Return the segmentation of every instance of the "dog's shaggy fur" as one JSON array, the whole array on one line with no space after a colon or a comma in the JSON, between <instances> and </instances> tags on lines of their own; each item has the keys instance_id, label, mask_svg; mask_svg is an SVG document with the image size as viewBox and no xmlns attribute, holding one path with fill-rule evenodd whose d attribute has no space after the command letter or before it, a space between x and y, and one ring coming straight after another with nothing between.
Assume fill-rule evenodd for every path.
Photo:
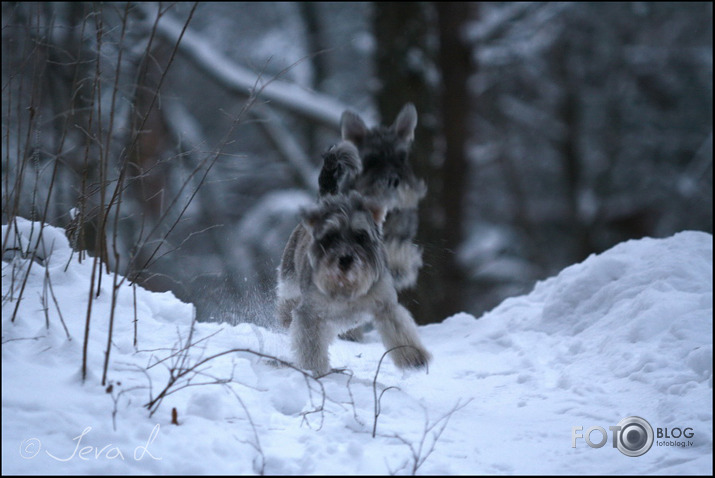
<instances>
[{"instance_id":1,"label":"dog's shaggy fur","mask_svg":"<svg viewBox=\"0 0 715 478\"><path fill-rule=\"evenodd\" d=\"M352 143L357 147L362 163L361 171L351 183L356 191L376 201L388 210L384 228L384 241L387 251L388 267L392 274L398 291L415 286L422 263L422 249L413 243L418 227L418 203L426 194L426 184L415 176L409 161L409 151L414 138L414 130L417 124L417 113L414 105L408 103L402 109L392 125L388 127L380 125L369 129L358 115L349 111L344 112L341 119L341 132L343 140Z\"/></svg>"},{"instance_id":2,"label":"dog's shaggy fur","mask_svg":"<svg viewBox=\"0 0 715 478\"><path fill-rule=\"evenodd\" d=\"M283 325L289 326L293 349L299 366L311 370L318 376L330 372L328 346L339 333L352 329L372 319L386 348L393 349L391 356L396 365L401 368L426 366L431 356L420 342L414 321L408 310L399 304L392 276L387 266L387 255L382 237L382 227L385 217L385 207L353 191L347 194L327 195L316 206L303 211L301 223L294 230L285 249L279 269L278 288L278 317Z\"/></svg>"}]
</instances>

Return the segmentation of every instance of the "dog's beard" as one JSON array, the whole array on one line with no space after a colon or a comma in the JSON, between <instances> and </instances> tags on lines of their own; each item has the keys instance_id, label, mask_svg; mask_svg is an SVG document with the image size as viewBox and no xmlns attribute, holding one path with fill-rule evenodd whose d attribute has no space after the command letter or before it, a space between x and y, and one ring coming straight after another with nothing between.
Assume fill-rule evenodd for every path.
<instances>
[{"instance_id":1,"label":"dog's beard","mask_svg":"<svg viewBox=\"0 0 715 478\"><path fill-rule=\"evenodd\" d=\"M379 268L371 266L370 262L365 258L357 256L349 268L343 270L339 266L337 257L325 257L318 261L314 270L313 281L321 293L331 298L338 298L346 300L353 300L366 294L380 277Z\"/></svg>"}]
</instances>

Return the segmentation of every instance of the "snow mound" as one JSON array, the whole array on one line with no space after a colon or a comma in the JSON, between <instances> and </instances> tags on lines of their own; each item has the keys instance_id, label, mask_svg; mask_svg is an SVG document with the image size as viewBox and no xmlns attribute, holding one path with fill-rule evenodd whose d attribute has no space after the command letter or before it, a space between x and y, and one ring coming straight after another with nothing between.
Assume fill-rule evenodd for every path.
<instances>
[{"instance_id":1,"label":"snow mound","mask_svg":"<svg viewBox=\"0 0 715 478\"><path fill-rule=\"evenodd\" d=\"M555 277L537 284L530 296L512 301L527 300L532 311L538 303L540 317L532 314L524 328L563 338L569 345L570 362L587 361L590 370L600 368L606 373L650 383L663 393L671 393L682 388L684 383L708 380L712 383L712 235L695 232L683 232L667 240L645 239L623 243L600 255L593 255L581 263L567 268ZM510 302L492 312L498 315L511 306Z\"/></svg>"},{"instance_id":2,"label":"snow mound","mask_svg":"<svg viewBox=\"0 0 715 478\"><path fill-rule=\"evenodd\" d=\"M2 473L121 474L383 474L387 473L462 474L712 474L712 235L687 231L669 238L629 241L563 270L559 275L538 283L529 295L512 298L478 319L464 312L419 329L423 340L435 357L429 371L402 373L386 358L376 374L384 349L373 331L363 343L337 341L331 347L331 363L346 370L315 380L291 367L287 334L245 323L237 325L192 322L195 310L169 293L153 294L103 272L99 296L95 282L89 307L92 260L77 263L61 230L45 226L39 245L46 253L30 266L26 251L38 244L39 224L19 219L8 237L21 253L4 257L2 291ZM612 446L609 427L632 415L645 418L660 437L642 457L628 457ZM573 434L574 426L584 431L597 426L609 433L607 445L595 449ZM106 381L101 385L111 316L113 329ZM81 371L88 314L86 380ZM22 298L18 303L19 285L30 267ZM590 438L599 442L598 430Z\"/></svg>"},{"instance_id":3,"label":"snow mound","mask_svg":"<svg viewBox=\"0 0 715 478\"><path fill-rule=\"evenodd\" d=\"M65 266L72 252L68 241L62 229L47 226L42 228L40 224L18 216L12 224L2 226L2 237L4 242L8 238L5 247L5 259L9 258L8 254L13 255L18 254L24 257L29 257L35 250L35 256L38 260L49 263L50 259L55 268L59 265Z\"/></svg>"}]
</instances>

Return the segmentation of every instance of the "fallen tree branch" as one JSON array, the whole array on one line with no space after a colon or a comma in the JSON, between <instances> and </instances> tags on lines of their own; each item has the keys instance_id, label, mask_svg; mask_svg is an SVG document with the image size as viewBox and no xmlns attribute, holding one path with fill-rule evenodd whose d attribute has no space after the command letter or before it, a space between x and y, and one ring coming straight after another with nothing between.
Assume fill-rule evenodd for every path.
<instances>
[{"instance_id":1,"label":"fallen tree branch","mask_svg":"<svg viewBox=\"0 0 715 478\"><path fill-rule=\"evenodd\" d=\"M257 79L260 83L261 75L239 65L219 51L206 40L194 32L186 30L179 46L179 52L195 66L223 87L231 92L247 97L257 93ZM308 90L301 86L283 81L271 80L270 84L258 85L260 99L267 100L303 117L334 129L338 131L342 112L347 109L346 105L329 96ZM183 25L164 14L157 25L157 34L172 44L176 43L181 34ZM146 18L153 18L152 7L139 3L136 8Z\"/></svg>"}]
</instances>

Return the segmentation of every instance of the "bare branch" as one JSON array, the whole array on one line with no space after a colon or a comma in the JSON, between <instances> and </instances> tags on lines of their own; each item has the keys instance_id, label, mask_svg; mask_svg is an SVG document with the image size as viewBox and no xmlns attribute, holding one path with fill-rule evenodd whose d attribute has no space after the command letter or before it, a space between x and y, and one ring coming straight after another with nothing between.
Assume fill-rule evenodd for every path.
<instances>
[{"instance_id":1,"label":"bare branch","mask_svg":"<svg viewBox=\"0 0 715 478\"><path fill-rule=\"evenodd\" d=\"M373 380L372 388L373 386L374 410L374 417L372 435L374 439L376 435L377 421L381 411L381 399L385 392L392 389L400 389L397 387L393 386L383 389L378 398L377 389L377 380L383 360L390 351L405 347L417 348L411 345L401 345L389 349L384 352L379 360ZM428 367L426 364L426 372L429 373Z\"/></svg>"}]
</instances>

